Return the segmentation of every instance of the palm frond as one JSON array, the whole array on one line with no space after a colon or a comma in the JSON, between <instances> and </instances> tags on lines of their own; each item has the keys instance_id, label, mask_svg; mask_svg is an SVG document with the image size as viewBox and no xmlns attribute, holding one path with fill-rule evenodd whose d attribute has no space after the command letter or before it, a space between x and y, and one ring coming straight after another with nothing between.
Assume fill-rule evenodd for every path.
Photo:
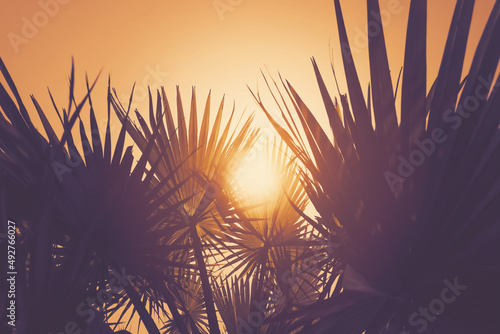
<instances>
[{"instance_id":1,"label":"palm frond","mask_svg":"<svg viewBox=\"0 0 500 334\"><path fill-rule=\"evenodd\" d=\"M333 255L347 265L339 284L343 291L309 308L291 314L299 319L294 326L308 333L326 333L336 330L342 333L390 333L419 329L409 319L415 308L428 306L447 280L457 279L469 288L455 304L446 306L446 313L425 324L426 332L490 332L500 328L494 313L498 311L498 287L492 281L500 275L500 267L493 254L498 253L500 211L496 204L499 192L498 174L492 170L498 145L499 107L497 83L492 82L500 57L500 50L493 40L500 37L500 1L496 2L465 79L461 81L463 65L474 1L457 1L440 70L431 89L426 90L426 1L411 1L406 44L401 106L397 107L390 75L382 25L378 34L369 40L370 79L369 105L365 100L351 54L340 2L335 0L339 36L343 47L342 55L349 95L340 95L341 107L331 98L315 61L313 65L319 87L336 142L331 141L290 83L281 81L283 89L302 127L299 132L294 125L293 117L280 106L287 128L281 127L273 118L258 93L254 93L257 102L307 171L303 176L304 187L320 215L312 225L324 236L332 238L343 245ZM367 0L368 13L381 13L377 0ZM485 304L491 306L483 313L471 312ZM375 128L371 126L370 111L373 106ZM275 97L283 94L268 84ZM377 17L369 16L369 24L377 24ZM401 111L401 123L397 123L396 110ZM305 135L308 147L304 146L300 131Z\"/></svg>"}]
</instances>

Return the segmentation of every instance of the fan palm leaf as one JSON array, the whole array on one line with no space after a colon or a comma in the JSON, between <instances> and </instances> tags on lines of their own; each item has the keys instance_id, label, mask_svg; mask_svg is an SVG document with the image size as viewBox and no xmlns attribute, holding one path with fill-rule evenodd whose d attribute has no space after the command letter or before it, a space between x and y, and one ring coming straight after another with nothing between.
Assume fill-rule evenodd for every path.
<instances>
[{"instance_id":1,"label":"fan palm leaf","mask_svg":"<svg viewBox=\"0 0 500 334\"><path fill-rule=\"evenodd\" d=\"M308 201L294 161L288 156L290 152L283 143L267 143L264 156L269 169L279 181L278 189L270 194L260 194L257 198L250 196L244 185L236 184L231 197L234 198L235 216L226 216L223 226L227 240L220 240L221 246L225 249L223 263L227 277L216 284L218 309L229 333L250 329L263 333L281 333L290 321L273 321L274 317L289 313L297 307L305 306L318 299L335 265L324 255L326 248L318 240L319 236L298 212L306 208ZM255 319L260 317L262 322L255 324Z\"/></svg>"},{"instance_id":2,"label":"fan palm leaf","mask_svg":"<svg viewBox=\"0 0 500 334\"><path fill-rule=\"evenodd\" d=\"M48 141L34 128L28 118L23 118L22 106L18 109L2 87L2 109L10 120L2 119L2 127L6 129L3 139L9 145L2 145L1 173L6 174L8 183L2 190L8 199L5 214L20 222L20 262L27 268L21 272L20 304L25 313L20 318L28 319L26 333L55 331L75 317L78 325L85 329L85 319L76 317L75 311L86 297L94 301L89 304L109 316L120 309L116 305L125 307L120 318L131 305L150 333L159 332L152 315L162 313L164 299L168 303L168 289L165 293L165 284L172 290L179 290L180 284L171 275L191 267L193 252L170 237L185 225L179 209L188 199L180 199L179 190L185 180L179 182L173 177L166 177L169 182L158 182L156 174L158 164L145 168L153 146L153 142L147 146L134 168L131 147L124 149L127 123L123 124L113 153L110 129L110 111L108 103L108 121L103 148L90 94L91 90L87 82L88 92L81 104L74 103L74 68L70 82L70 105L60 118L65 132L59 140L35 98L33 102L42 120ZM90 106L91 138L87 137L84 125L80 120L80 140L84 149L83 156L77 148L71 130L87 100ZM113 289L116 273L124 273L121 287ZM113 300L95 301L104 292L113 296ZM19 195L26 195L26 202L20 206ZM54 305L47 309L46 300L53 300ZM176 306L171 304L171 313L175 316ZM8 74L2 62L2 71L8 79ZM155 128L151 136L157 136L159 128ZM135 278L133 282L126 279L131 276ZM13 92L16 87L9 82ZM73 103L77 108L71 113ZM46 309L50 314L39 311ZM109 104L112 99L109 91Z\"/></svg>"},{"instance_id":3,"label":"fan palm leaf","mask_svg":"<svg viewBox=\"0 0 500 334\"><path fill-rule=\"evenodd\" d=\"M236 163L244 157L257 138L258 131L251 129L251 118L245 121L241 127L236 130L231 130L234 110L226 124L222 123L224 99L220 104L214 122L210 129L210 113L211 93L207 97L202 121L199 127L195 90L193 89L188 123L184 111L179 89L177 87L177 123L174 119L164 88L161 92L157 92L156 112L150 92L149 126L140 114L136 112L140 128L132 124L127 130L142 152L153 142L149 163L158 165L157 169L160 183L169 179L172 173L177 182L192 177L179 188L179 193L182 198L188 194L190 196L181 209L181 213L184 220L184 227L173 235L181 244L192 245L201 281L210 329L212 333L219 333L218 321L212 294L208 266L205 256L210 254L207 245L213 245L216 236L221 234L217 221L221 219L220 211L216 207L216 199L220 201L227 197L223 195L227 185L231 183ZM117 100L113 100L113 107L122 123L127 124L129 119L126 111ZM158 136L153 138L151 134L158 127Z\"/></svg>"},{"instance_id":4,"label":"fan palm leaf","mask_svg":"<svg viewBox=\"0 0 500 334\"><path fill-rule=\"evenodd\" d=\"M302 179L309 196L321 216L312 223L323 236L341 244L333 256L347 265L339 279L340 293L290 316L300 319L291 328L299 328L308 333L328 333L334 330L344 333L408 333L419 332L488 333L498 331L499 289L495 282L500 274L498 256L500 212L498 208L499 174L493 169L498 163L499 114L498 83L493 81L500 55L496 41L500 36L500 2L496 1L464 81L463 66L474 1L457 1L440 69L432 88L427 92L426 59L426 33L427 1L411 1L408 24L400 108L396 104L389 67L378 1L368 0L369 25L377 25L381 32L369 38L370 93L366 102L351 53L340 2L336 0L335 6L348 95L340 95L340 105L330 96L315 60L313 66L334 137L332 141L290 83L282 81L285 94L273 93L280 106L286 124L284 128L272 118L258 93L253 94L271 122L307 170ZM418 308L428 307L451 284L468 289L443 311L424 319ZM291 104L301 125L299 130L286 104ZM397 121L397 109L401 114L401 122ZM374 128L370 113L373 107Z\"/></svg>"}]
</instances>

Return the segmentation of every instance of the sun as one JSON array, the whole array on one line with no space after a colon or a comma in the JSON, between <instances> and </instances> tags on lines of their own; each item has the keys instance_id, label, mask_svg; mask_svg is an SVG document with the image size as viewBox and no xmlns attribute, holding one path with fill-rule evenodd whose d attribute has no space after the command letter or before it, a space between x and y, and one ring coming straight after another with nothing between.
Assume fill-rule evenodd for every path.
<instances>
[{"instance_id":1,"label":"sun","mask_svg":"<svg viewBox=\"0 0 500 334\"><path fill-rule=\"evenodd\" d=\"M258 158L244 162L236 174L236 186L238 191L248 200L262 202L271 200L279 190L280 184L279 179L279 174L271 168L264 158Z\"/></svg>"}]
</instances>

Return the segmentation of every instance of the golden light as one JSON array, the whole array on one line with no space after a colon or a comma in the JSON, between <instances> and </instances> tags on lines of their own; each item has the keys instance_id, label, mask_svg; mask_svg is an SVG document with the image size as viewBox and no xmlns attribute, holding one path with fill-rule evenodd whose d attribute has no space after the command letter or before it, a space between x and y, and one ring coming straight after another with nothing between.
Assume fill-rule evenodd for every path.
<instances>
[{"instance_id":1,"label":"golden light","mask_svg":"<svg viewBox=\"0 0 500 334\"><path fill-rule=\"evenodd\" d=\"M269 165L264 158L256 158L251 161L245 161L239 170L236 174L236 185L237 191L241 193L244 198L253 202L262 202L271 200L274 195L278 192L280 187L279 176Z\"/></svg>"}]
</instances>

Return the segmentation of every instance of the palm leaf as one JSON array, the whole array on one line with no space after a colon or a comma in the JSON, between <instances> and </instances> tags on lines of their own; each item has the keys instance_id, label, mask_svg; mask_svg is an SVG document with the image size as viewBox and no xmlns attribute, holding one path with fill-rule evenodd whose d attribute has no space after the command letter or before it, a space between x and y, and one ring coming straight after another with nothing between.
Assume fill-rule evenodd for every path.
<instances>
[{"instance_id":1,"label":"palm leaf","mask_svg":"<svg viewBox=\"0 0 500 334\"><path fill-rule=\"evenodd\" d=\"M408 320L415 308L427 306L440 292L446 280L458 279L470 288L455 304L446 306L446 313L425 324L427 332L491 332L500 328L493 314L499 309L497 298L499 291L493 281L499 277L500 267L491 254L498 253L500 211L495 207L499 194L496 158L499 118L496 111L499 107L498 90L486 77L493 77L500 58L500 50L493 40L500 36L499 19L500 1L496 2L465 80L461 81L464 58L474 2L457 1L440 70L430 91L426 92L426 35L427 6L425 1L412 1L409 14L402 87L401 124L397 124L395 103L382 26L379 34L370 39L369 49L371 100L373 104L375 130L371 125L369 109L365 102L350 50L340 2L336 0L335 6L345 74L349 93L348 97L340 96L344 119L342 123L315 62L313 66L335 139L326 143L321 138L322 130L312 113L289 84L283 85L283 90L291 91L289 102L295 109L310 148L305 149L290 114L282 113L288 128L280 127L257 94L253 94L265 113L306 170L301 175L308 195L320 215L312 225L324 236L330 236L342 244L334 256L347 266L332 297L279 319L297 319L289 330L299 329L308 333L327 333L333 330L343 333L391 333L418 329ZM405 175L399 175L401 160L414 161L418 150L422 151L422 142L433 148L422 160ZM368 13L380 13L378 1L367 0ZM473 111L464 117L464 108L474 97L477 101ZM491 306L483 313L470 311L484 304ZM436 131L446 139L436 143ZM370 16L369 23L376 24L377 19ZM476 95L479 90L484 93L481 99Z\"/></svg>"}]
</instances>

